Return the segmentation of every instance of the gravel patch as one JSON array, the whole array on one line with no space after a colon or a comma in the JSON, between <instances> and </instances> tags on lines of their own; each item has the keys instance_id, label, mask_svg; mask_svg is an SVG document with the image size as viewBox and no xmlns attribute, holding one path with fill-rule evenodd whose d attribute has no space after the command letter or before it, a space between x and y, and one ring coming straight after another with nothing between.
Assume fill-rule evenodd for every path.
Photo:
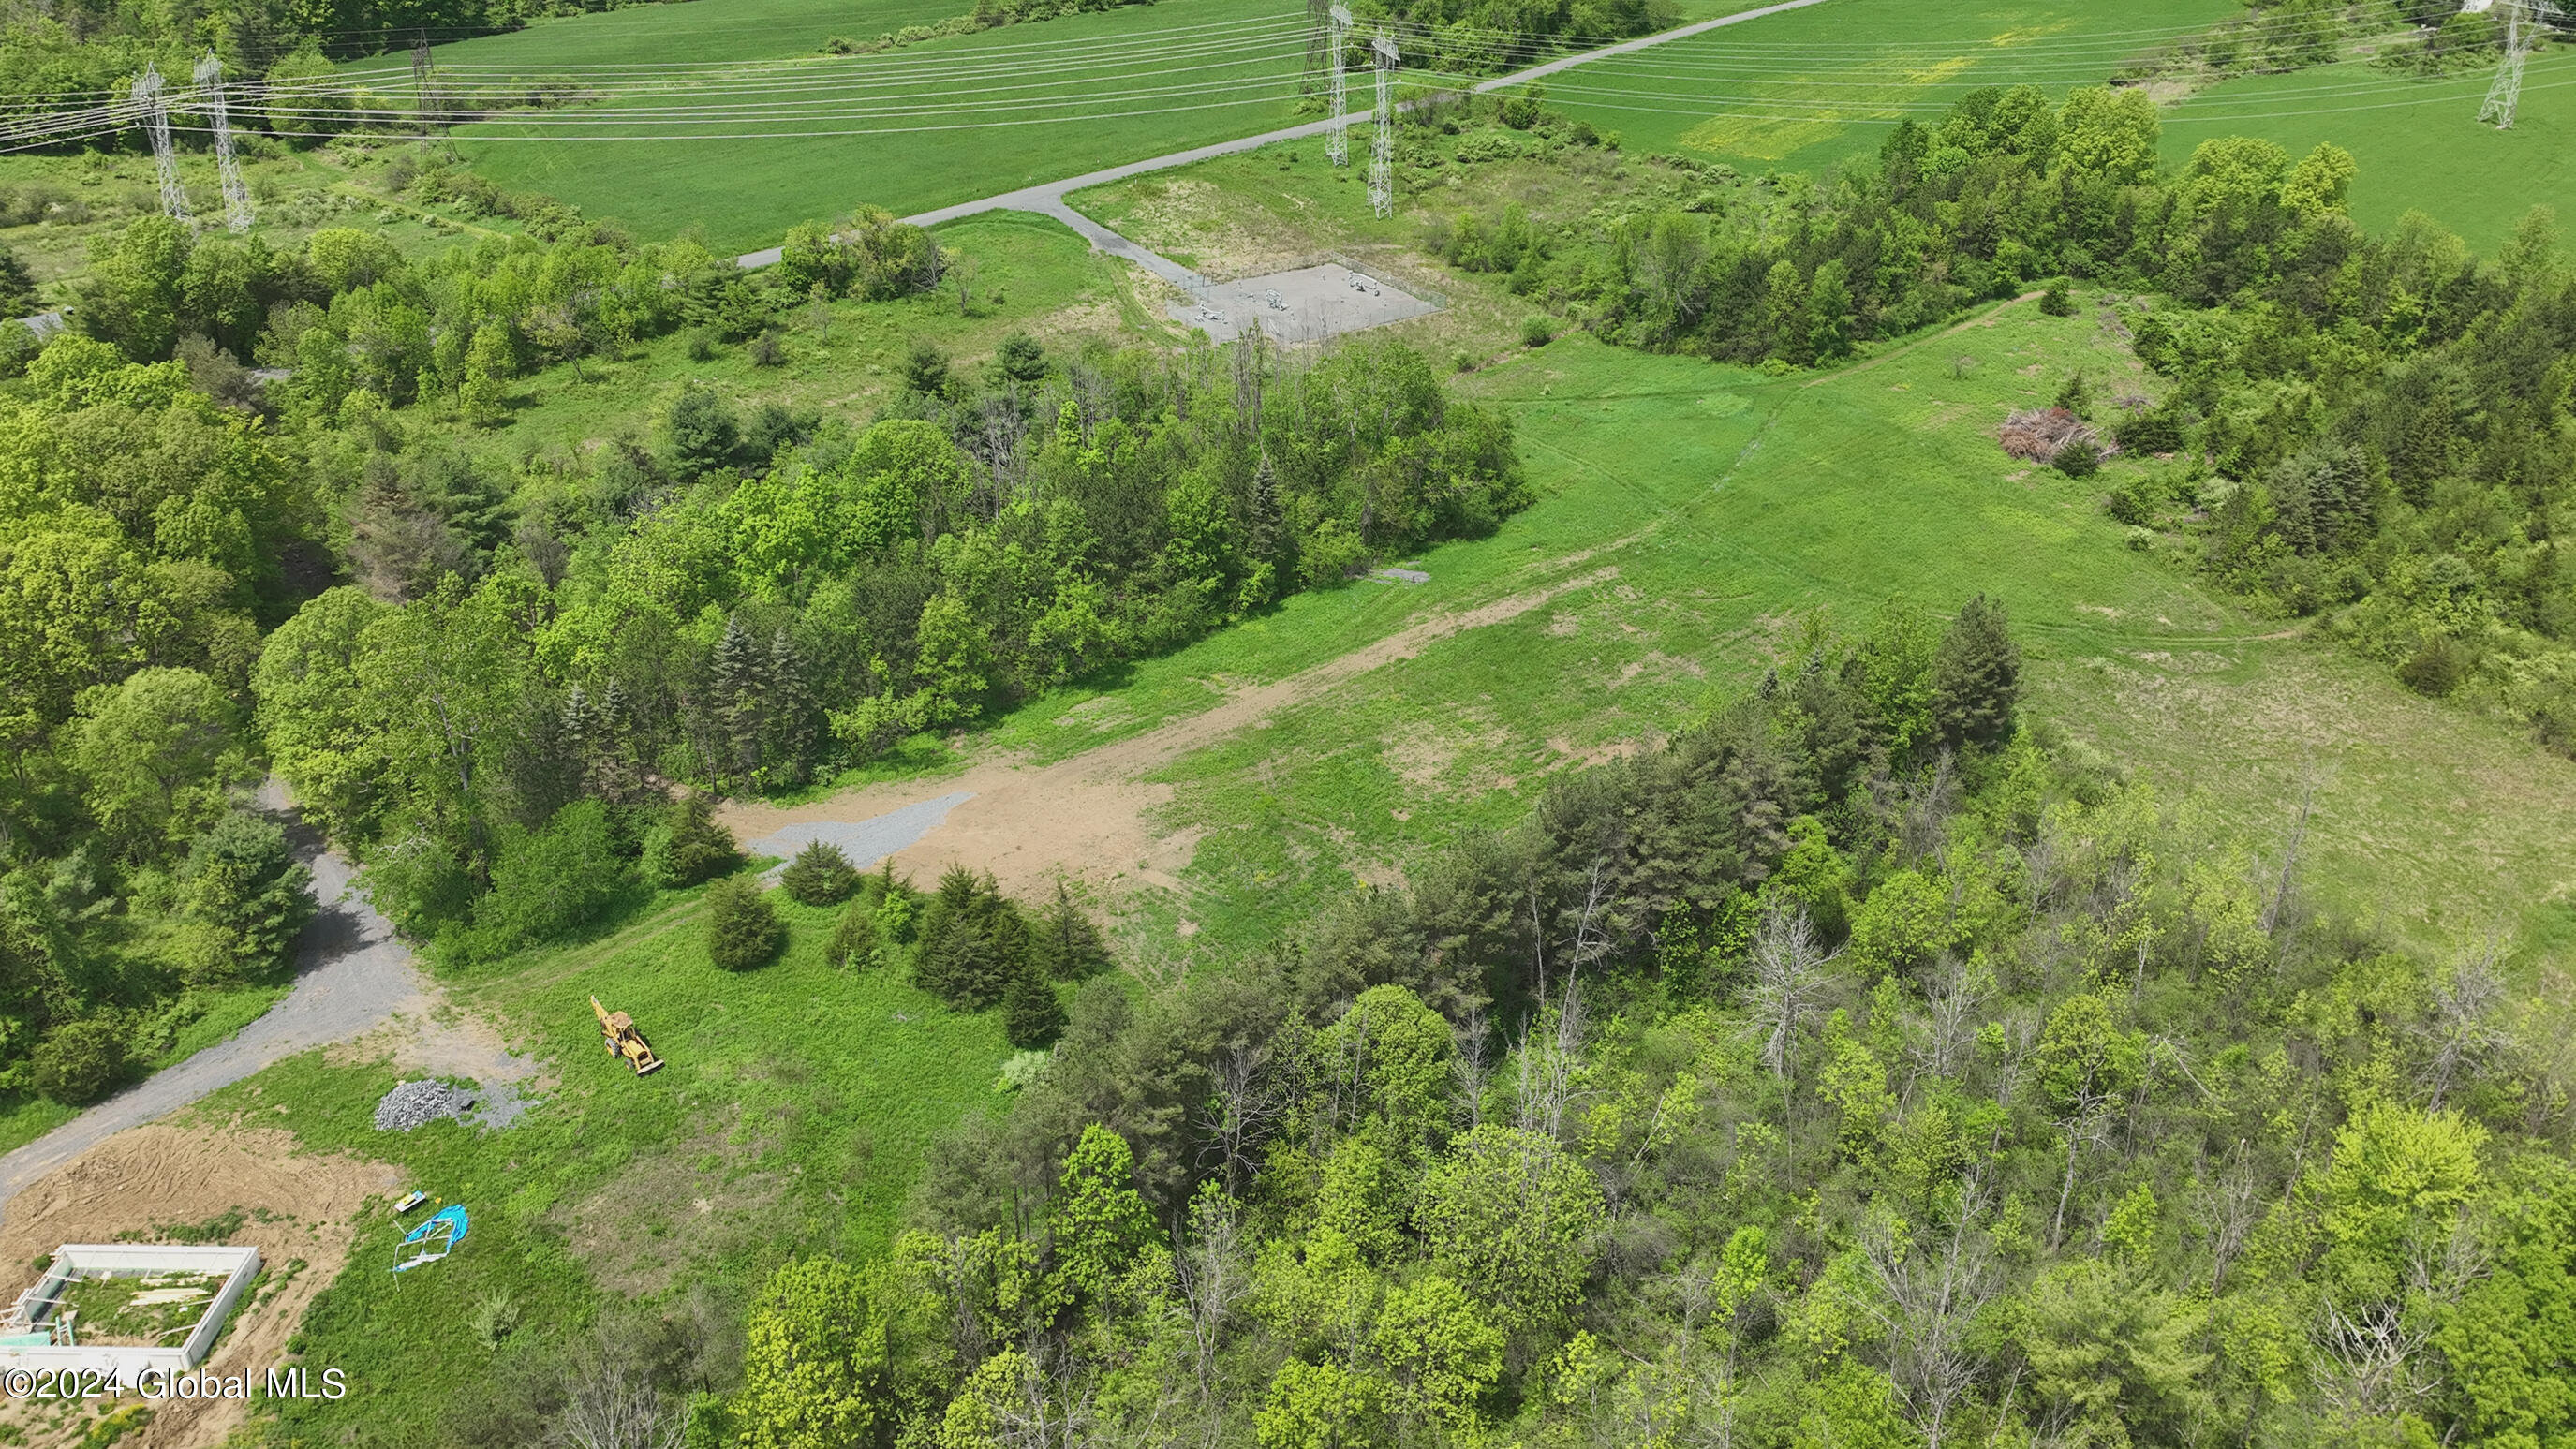
<instances>
[{"instance_id":1,"label":"gravel patch","mask_svg":"<svg viewBox=\"0 0 2576 1449\"><path fill-rule=\"evenodd\" d=\"M409 1131L438 1120L463 1119L476 1102L476 1094L435 1080L400 1083L381 1098L374 1112L374 1125L378 1131Z\"/></svg>"}]
</instances>

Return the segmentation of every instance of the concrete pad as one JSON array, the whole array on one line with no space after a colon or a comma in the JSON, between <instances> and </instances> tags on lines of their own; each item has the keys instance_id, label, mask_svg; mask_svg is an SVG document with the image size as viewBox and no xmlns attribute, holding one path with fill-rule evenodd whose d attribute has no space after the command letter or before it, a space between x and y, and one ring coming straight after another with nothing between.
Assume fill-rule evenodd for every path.
<instances>
[{"instance_id":1,"label":"concrete pad","mask_svg":"<svg viewBox=\"0 0 2576 1449\"><path fill-rule=\"evenodd\" d=\"M1439 311L1436 303L1407 294L1392 284L1336 263L1325 264L1192 288L1194 300L1169 307L1168 316L1207 335L1213 343L1225 343L1244 335L1257 322L1267 337L1288 344L1311 342Z\"/></svg>"}]
</instances>

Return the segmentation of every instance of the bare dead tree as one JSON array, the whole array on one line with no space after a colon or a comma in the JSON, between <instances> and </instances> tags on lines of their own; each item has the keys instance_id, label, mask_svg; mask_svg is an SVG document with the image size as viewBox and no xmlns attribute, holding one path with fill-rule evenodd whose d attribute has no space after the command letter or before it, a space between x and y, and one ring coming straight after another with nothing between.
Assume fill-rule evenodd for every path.
<instances>
[{"instance_id":1,"label":"bare dead tree","mask_svg":"<svg viewBox=\"0 0 2576 1449\"><path fill-rule=\"evenodd\" d=\"M1975 1381L1980 1361L1969 1340L1971 1321L1996 1294L1999 1282L1986 1236L1974 1226L1975 1183L1962 1183L1962 1209L1951 1229L1927 1241L1912 1241L1887 1219L1874 1217L1862 1232L1863 1247L1879 1297L1868 1308L1885 1330L1888 1370L1903 1399L1907 1414L1925 1436L1927 1449L1941 1449L1951 1413Z\"/></svg>"},{"instance_id":2,"label":"bare dead tree","mask_svg":"<svg viewBox=\"0 0 2576 1449\"><path fill-rule=\"evenodd\" d=\"M2242 1140L2228 1154L2227 1164L2213 1181L2205 1179L2195 1186L2196 1217L2208 1233L2213 1257L2211 1291L2213 1298L2222 1290L2226 1273L2241 1252L2258 1216L2255 1173Z\"/></svg>"},{"instance_id":3,"label":"bare dead tree","mask_svg":"<svg viewBox=\"0 0 2576 1449\"><path fill-rule=\"evenodd\" d=\"M2295 870L2312 810L2318 775L2312 767L2304 774L2301 799L2285 844L2281 866L2258 919L2258 928L2268 935L2275 930L2292 890Z\"/></svg>"},{"instance_id":4,"label":"bare dead tree","mask_svg":"<svg viewBox=\"0 0 2576 1449\"><path fill-rule=\"evenodd\" d=\"M1824 966L1841 953L1824 954L1803 908L1774 906L1767 908L1755 927L1750 953L1755 978L1745 993L1750 1022L1763 1041L1761 1059L1785 1087L1790 1082L1795 1039L1800 1028L1820 1011L1826 986Z\"/></svg>"},{"instance_id":5,"label":"bare dead tree","mask_svg":"<svg viewBox=\"0 0 2576 1449\"><path fill-rule=\"evenodd\" d=\"M686 1414L636 1365L596 1349L578 1356L564 1367L561 1379L565 1405L547 1442L568 1449L680 1449L685 1437Z\"/></svg>"},{"instance_id":6,"label":"bare dead tree","mask_svg":"<svg viewBox=\"0 0 2576 1449\"><path fill-rule=\"evenodd\" d=\"M1492 1072L1487 1059L1490 1028L1481 1006L1470 1006L1464 1021L1453 1029L1457 1048L1454 1070L1468 1130L1481 1126L1483 1099Z\"/></svg>"},{"instance_id":7,"label":"bare dead tree","mask_svg":"<svg viewBox=\"0 0 2576 1449\"><path fill-rule=\"evenodd\" d=\"M2496 967L2502 948L2501 937L2491 935L2480 951L2455 968L2451 980L2435 990L2432 1019L2426 1030L2434 1049L2426 1070L2430 1077L2429 1110L2439 1111L2460 1072L2473 1069L2510 1044L2511 1037L2498 1020L2505 1004L2505 987Z\"/></svg>"},{"instance_id":8,"label":"bare dead tree","mask_svg":"<svg viewBox=\"0 0 2576 1449\"><path fill-rule=\"evenodd\" d=\"M1271 1046L1265 1042L1234 1042L1220 1049L1212 1066L1216 1089L1197 1114L1202 1160L1214 1156L1227 1193L1239 1195L1254 1164L1257 1149L1277 1130L1291 1103L1273 1066Z\"/></svg>"},{"instance_id":9,"label":"bare dead tree","mask_svg":"<svg viewBox=\"0 0 2576 1449\"><path fill-rule=\"evenodd\" d=\"M1962 1065L1975 1040L1977 1010L1985 995L1964 962L1946 954L1934 969L1927 984L1928 1030L1924 1044L1922 1067L1934 1076L1950 1076Z\"/></svg>"},{"instance_id":10,"label":"bare dead tree","mask_svg":"<svg viewBox=\"0 0 2576 1449\"><path fill-rule=\"evenodd\" d=\"M1224 1404L1218 1367L1226 1327L1235 1308L1251 1291L1251 1278L1244 1261L1239 1224L1232 1197L1201 1194L1191 1205L1190 1235L1175 1263L1191 1335L1191 1370L1204 1425L1202 1442L1213 1447L1222 1434Z\"/></svg>"},{"instance_id":11,"label":"bare dead tree","mask_svg":"<svg viewBox=\"0 0 2576 1449\"><path fill-rule=\"evenodd\" d=\"M1546 1030L1524 1029L1517 1056L1516 1126L1556 1141L1562 1132L1575 1072L1580 1063L1585 1017L1581 994L1571 975L1553 1013L1544 1019Z\"/></svg>"},{"instance_id":12,"label":"bare dead tree","mask_svg":"<svg viewBox=\"0 0 2576 1449\"><path fill-rule=\"evenodd\" d=\"M2330 1415L2343 1420L2378 1418L2418 1403L2438 1387L2437 1379L2423 1370L2420 1362L2430 1329L2409 1324L2400 1304L2382 1303L2347 1314L2340 1305L2328 1299L2316 1338L2320 1352L2312 1370L2319 1397Z\"/></svg>"}]
</instances>

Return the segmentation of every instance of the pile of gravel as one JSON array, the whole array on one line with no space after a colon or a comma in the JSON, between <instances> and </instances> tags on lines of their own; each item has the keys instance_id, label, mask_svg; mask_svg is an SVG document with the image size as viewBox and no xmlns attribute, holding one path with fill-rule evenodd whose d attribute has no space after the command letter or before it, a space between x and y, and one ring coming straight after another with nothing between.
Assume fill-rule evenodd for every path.
<instances>
[{"instance_id":1,"label":"pile of gravel","mask_svg":"<svg viewBox=\"0 0 2576 1449\"><path fill-rule=\"evenodd\" d=\"M400 1083L381 1098L374 1112L374 1125L378 1131L408 1131L438 1120L463 1117L476 1101L474 1093L433 1080Z\"/></svg>"}]
</instances>

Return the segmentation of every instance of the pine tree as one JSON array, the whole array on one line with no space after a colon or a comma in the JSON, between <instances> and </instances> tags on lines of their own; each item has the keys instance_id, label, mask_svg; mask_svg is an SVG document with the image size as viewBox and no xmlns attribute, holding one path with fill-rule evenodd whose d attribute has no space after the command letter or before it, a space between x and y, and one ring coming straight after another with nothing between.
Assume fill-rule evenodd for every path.
<instances>
[{"instance_id":1,"label":"pine tree","mask_svg":"<svg viewBox=\"0 0 2576 1449\"><path fill-rule=\"evenodd\" d=\"M830 905L846 899L856 890L860 879L843 852L835 845L817 840L807 844L781 874L781 884L793 899L810 906Z\"/></svg>"},{"instance_id":2,"label":"pine tree","mask_svg":"<svg viewBox=\"0 0 2576 1449\"><path fill-rule=\"evenodd\" d=\"M880 901L869 894L851 900L839 917L825 951L827 963L837 967L861 968L877 964L876 951L880 938L877 926L877 908Z\"/></svg>"},{"instance_id":3,"label":"pine tree","mask_svg":"<svg viewBox=\"0 0 2576 1449\"><path fill-rule=\"evenodd\" d=\"M764 779L781 785L803 784L809 773L814 737L814 701L807 684L802 657L789 630L780 627L771 638L765 663L765 716L760 729L758 766Z\"/></svg>"},{"instance_id":4,"label":"pine tree","mask_svg":"<svg viewBox=\"0 0 2576 1449\"><path fill-rule=\"evenodd\" d=\"M1004 1028L1010 1043L1025 1048L1035 1048L1051 1042L1065 1027L1066 1017L1056 991L1032 970L1023 970L1013 977L1003 996Z\"/></svg>"},{"instance_id":5,"label":"pine tree","mask_svg":"<svg viewBox=\"0 0 2576 1449\"><path fill-rule=\"evenodd\" d=\"M666 822L647 843L646 873L658 886L679 888L705 881L739 864L741 857L729 832L713 819L713 801L693 791L672 808Z\"/></svg>"},{"instance_id":6,"label":"pine tree","mask_svg":"<svg viewBox=\"0 0 2576 1449\"><path fill-rule=\"evenodd\" d=\"M2009 738L2014 731L2021 662L2019 649L2010 636L2004 609L1981 594L1969 601L1944 635L1934 662L1932 714L1944 741L1954 747L1965 745L1991 746Z\"/></svg>"},{"instance_id":7,"label":"pine tree","mask_svg":"<svg viewBox=\"0 0 2576 1449\"><path fill-rule=\"evenodd\" d=\"M1032 968L1047 979L1065 981L1084 979L1106 969L1111 964L1108 950L1096 925L1072 897L1067 883L1059 878L1055 895L1031 930L1030 955Z\"/></svg>"},{"instance_id":8,"label":"pine tree","mask_svg":"<svg viewBox=\"0 0 2576 1449\"><path fill-rule=\"evenodd\" d=\"M736 617L728 620L710 663L707 712L712 731L710 765L729 779L747 778L758 764L766 654Z\"/></svg>"},{"instance_id":9,"label":"pine tree","mask_svg":"<svg viewBox=\"0 0 2576 1449\"><path fill-rule=\"evenodd\" d=\"M773 959L783 944L784 930L776 911L754 878L738 875L721 882L708 892L708 952L711 961L721 969L738 972L753 969Z\"/></svg>"}]
</instances>

